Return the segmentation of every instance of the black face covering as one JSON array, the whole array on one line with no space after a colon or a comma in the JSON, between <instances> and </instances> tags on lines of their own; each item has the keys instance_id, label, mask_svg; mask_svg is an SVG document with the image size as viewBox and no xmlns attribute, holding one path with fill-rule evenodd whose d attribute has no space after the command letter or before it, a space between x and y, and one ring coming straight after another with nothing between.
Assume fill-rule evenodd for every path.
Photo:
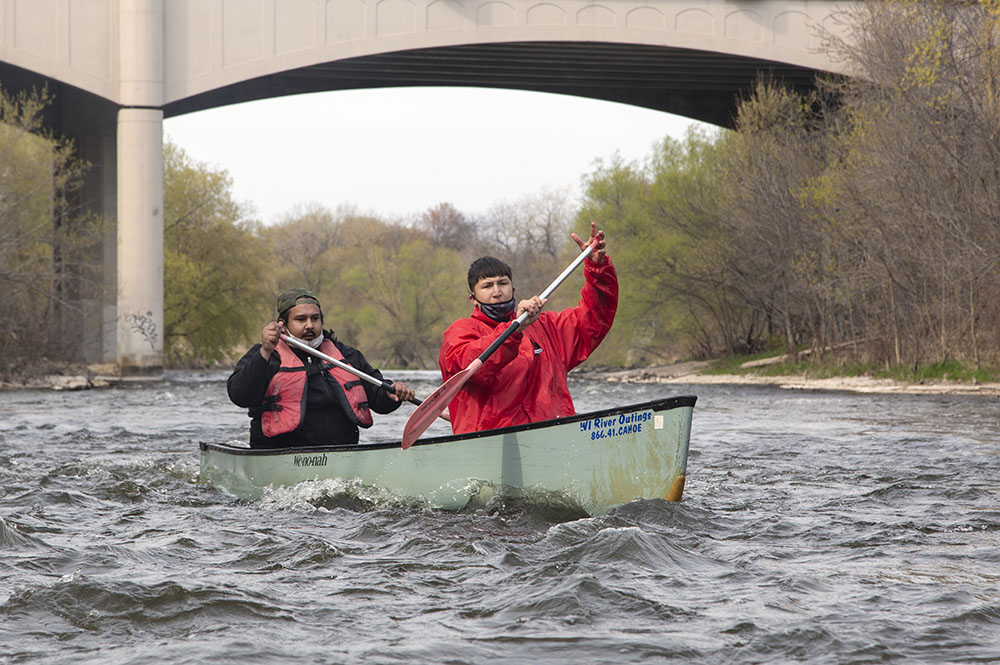
<instances>
[{"instance_id":1,"label":"black face covering","mask_svg":"<svg viewBox=\"0 0 1000 665\"><path fill-rule=\"evenodd\" d=\"M507 321L511 312L515 309L515 304L513 296L510 300L498 303L483 303L477 300L481 311L494 321L501 322Z\"/></svg>"}]
</instances>

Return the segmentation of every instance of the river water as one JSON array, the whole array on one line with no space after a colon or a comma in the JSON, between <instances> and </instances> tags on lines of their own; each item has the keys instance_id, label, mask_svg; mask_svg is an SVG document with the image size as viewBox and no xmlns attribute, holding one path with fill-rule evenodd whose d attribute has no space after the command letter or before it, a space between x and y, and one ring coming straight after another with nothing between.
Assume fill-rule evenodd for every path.
<instances>
[{"instance_id":1,"label":"river water","mask_svg":"<svg viewBox=\"0 0 1000 665\"><path fill-rule=\"evenodd\" d=\"M697 394L684 502L636 501L592 519L541 500L498 501L456 514L394 503L360 487L305 484L247 503L198 482L198 441L245 440L248 420L225 396L225 373L171 372L162 383L77 392L15 391L0 393L4 413L0 421L0 663L241 663L706 663L980 663L1000 660L1000 399L960 396L889 396L787 391L762 387L621 385L574 379L570 385L580 412L678 394ZM410 405L377 421L367 440L399 439ZM432 372L390 375L411 382L424 397L439 383Z\"/></svg>"}]
</instances>

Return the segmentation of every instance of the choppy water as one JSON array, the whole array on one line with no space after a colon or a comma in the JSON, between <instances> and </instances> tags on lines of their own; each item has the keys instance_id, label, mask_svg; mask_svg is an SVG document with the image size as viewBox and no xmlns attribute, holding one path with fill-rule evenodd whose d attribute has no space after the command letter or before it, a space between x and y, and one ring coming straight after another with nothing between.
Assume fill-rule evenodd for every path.
<instances>
[{"instance_id":1,"label":"choppy water","mask_svg":"<svg viewBox=\"0 0 1000 665\"><path fill-rule=\"evenodd\" d=\"M197 484L198 441L245 439L246 417L225 399L224 374L177 373L161 384L67 393L33 391L0 393L0 663L712 663L974 663L1000 660L1000 399L803 393L753 387L615 385L578 381L571 385L580 411L677 394L698 394L684 502L635 501L597 519L574 515L541 500L500 503L452 514L400 505L362 489L331 484L299 486L251 503L238 502L217 489ZM398 438L411 406L376 422L379 439ZM394 376L413 381L424 397L438 384L432 374Z\"/></svg>"}]
</instances>

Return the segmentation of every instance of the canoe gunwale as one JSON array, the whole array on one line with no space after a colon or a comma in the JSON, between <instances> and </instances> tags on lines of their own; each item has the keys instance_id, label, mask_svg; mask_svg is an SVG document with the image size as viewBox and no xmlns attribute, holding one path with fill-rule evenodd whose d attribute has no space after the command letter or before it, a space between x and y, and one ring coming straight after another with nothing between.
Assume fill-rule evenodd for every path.
<instances>
[{"instance_id":1,"label":"canoe gunwale","mask_svg":"<svg viewBox=\"0 0 1000 665\"><path fill-rule=\"evenodd\" d=\"M609 417L620 414L647 410L664 411L679 408L694 407L698 397L691 395L681 395L595 411L581 413L545 421L468 433L446 435L417 440L412 447L427 446L446 443L465 442L481 438L550 427L602 417ZM275 455L285 455L298 452L319 452L336 453L399 448L401 444L397 440L377 443L317 446L311 447L262 448L253 448L217 443L200 442L199 446L202 451L211 449L229 454L262 456Z\"/></svg>"}]
</instances>

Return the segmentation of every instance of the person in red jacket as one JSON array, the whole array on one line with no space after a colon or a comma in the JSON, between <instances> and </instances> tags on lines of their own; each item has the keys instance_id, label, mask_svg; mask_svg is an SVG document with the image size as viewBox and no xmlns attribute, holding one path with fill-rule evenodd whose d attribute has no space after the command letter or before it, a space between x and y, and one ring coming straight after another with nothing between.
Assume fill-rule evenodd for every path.
<instances>
[{"instance_id":1,"label":"person in red jacket","mask_svg":"<svg viewBox=\"0 0 1000 665\"><path fill-rule=\"evenodd\" d=\"M607 255L605 234L591 223L589 243L571 233L581 251L594 242L594 250L584 263L585 282L578 305L559 312L542 311L545 301L537 296L515 303L512 273L509 265L494 257L481 257L472 263L468 271L469 299L475 304L471 316L457 320L445 331L439 355L439 364L444 381L464 369L509 327L511 321L527 311L529 317L484 363L463 386L448 406L454 433L464 433L546 420L574 414L575 410L567 383L567 373L581 363L598 347L612 326L617 307L618 283L615 269Z\"/></svg>"}]
</instances>

